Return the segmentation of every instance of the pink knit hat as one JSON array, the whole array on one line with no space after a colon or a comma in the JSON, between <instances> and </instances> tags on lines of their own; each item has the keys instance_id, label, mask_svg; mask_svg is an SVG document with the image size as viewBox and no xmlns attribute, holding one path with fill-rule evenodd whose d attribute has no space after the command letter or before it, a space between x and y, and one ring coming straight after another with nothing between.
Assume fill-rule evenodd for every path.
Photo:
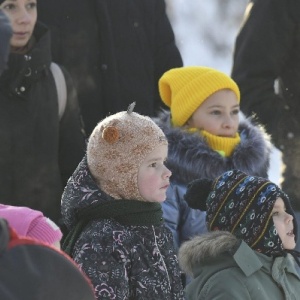
<instances>
[{"instance_id":1,"label":"pink knit hat","mask_svg":"<svg viewBox=\"0 0 300 300\"><path fill-rule=\"evenodd\" d=\"M23 207L4 205L0 204L0 217L6 219L11 227L16 231L18 235L30 237L35 239L52 245L56 242L61 240L62 236L62 233L59 227L52 221L43 215L43 213L39 211L31 209L27 207Z\"/></svg>"}]
</instances>

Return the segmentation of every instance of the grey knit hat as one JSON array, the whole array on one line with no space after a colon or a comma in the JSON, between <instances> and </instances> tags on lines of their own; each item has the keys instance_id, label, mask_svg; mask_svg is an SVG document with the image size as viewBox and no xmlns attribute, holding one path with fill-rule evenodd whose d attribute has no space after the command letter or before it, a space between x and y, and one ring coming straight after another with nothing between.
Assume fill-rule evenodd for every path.
<instances>
[{"instance_id":1,"label":"grey knit hat","mask_svg":"<svg viewBox=\"0 0 300 300\"><path fill-rule=\"evenodd\" d=\"M137 178L139 168L146 156L152 152L158 145L167 145L167 141L165 136L161 129L148 117L132 112L134 105L133 103L126 111L120 112L110 116L101 121L95 128L90 136L87 148L87 158L88 166L98 185L104 192L116 199L131 199L145 201L139 193Z\"/></svg>"}]
</instances>

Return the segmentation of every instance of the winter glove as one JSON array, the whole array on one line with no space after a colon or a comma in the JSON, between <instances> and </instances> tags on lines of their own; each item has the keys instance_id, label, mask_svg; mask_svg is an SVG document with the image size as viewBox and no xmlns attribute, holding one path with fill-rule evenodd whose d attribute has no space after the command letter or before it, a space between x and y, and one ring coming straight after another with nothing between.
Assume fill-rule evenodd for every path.
<instances>
[{"instance_id":1,"label":"winter glove","mask_svg":"<svg viewBox=\"0 0 300 300\"><path fill-rule=\"evenodd\" d=\"M4 13L0 10L0 59L0 75L1 75L5 68L9 52L9 46L10 40L12 33L12 29L9 20Z\"/></svg>"}]
</instances>

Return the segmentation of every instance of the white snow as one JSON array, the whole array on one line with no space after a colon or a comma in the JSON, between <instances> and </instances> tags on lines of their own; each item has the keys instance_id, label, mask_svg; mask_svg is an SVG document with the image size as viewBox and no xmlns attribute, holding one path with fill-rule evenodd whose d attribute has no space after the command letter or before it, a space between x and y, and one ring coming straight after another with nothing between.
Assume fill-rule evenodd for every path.
<instances>
[{"instance_id":1,"label":"white snow","mask_svg":"<svg viewBox=\"0 0 300 300\"><path fill-rule=\"evenodd\" d=\"M230 75L232 64L234 42L239 29L243 21L244 13L248 0L166 0L168 14L175 34L177 45L181 53L185 66L192 65L200 65L212 67L224 72ZM271 167L269 171L269 179L277 184L281 184L281 171L282 167L281 156L281 152L274 147L271 156Z\"/></svg>"}]
</instances>

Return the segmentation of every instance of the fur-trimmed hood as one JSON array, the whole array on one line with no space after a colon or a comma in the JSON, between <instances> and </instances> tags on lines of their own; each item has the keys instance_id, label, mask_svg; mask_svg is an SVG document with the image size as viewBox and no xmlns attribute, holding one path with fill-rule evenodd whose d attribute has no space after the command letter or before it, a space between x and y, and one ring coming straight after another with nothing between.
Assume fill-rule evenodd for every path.
<instances>
[{"instance_id":1,"label":"fur-trimmed hood","mask_svg":"<svg viewBox=\"0 0 300 300\"><path fill-rule=\"evenodd\" d=\"M210 148L202 136L198 133L190 133L181 128L171 126L170 117L170 112L166 111L162 111L158 117L154 119L164 132L167 137L169 144L169 151L167 165L172 172L172 180L181 184L187 184L193 180L199 178L206 178L213 179L229 169L238 169L248 174L263 177L267 177L267 173L269 168L270 160L271 145L270 138L261 126L253 124L252 119L246 119L240 122L239 131L241 141L235 149L233 153L230 157L223 157L217 152Z\"/></svg>"},{"instance_id":2,"label":"fur-trimmed hood","mask_svg":"<svg viewBox=\"0 0 300 300\"><path fill-rule=\"evenodd\" d=\"M233 235L229 232L221 231L214 231L198 236L187 242L183 243L179 250L178 257L180 265L183 271L190 275L193 275L193 266L200 264L200 265L210 259L213 259L223 253L228 252L233 254L240 244L240 240L239 240Z\"/></svg>"},{"instance_id":3,"label":"fur-trimmed hood","mask_svg":"<svg viewBox=\"0 0 300 300\"><path fill-rule=\"evenodd\" d=\"M181 246L178 256L181 267L187 274L191 274L194 279L186 288L186 297L189 299L215 299L217 294L219 299L259 299L263 300L274 299L278 300L285 299L296 300L300 292L299 277L295 268L293 257L289 254L273 258L257 252L253 250L243 241L239 240L229 232L215 231L192 239Z\"/></svg>"}]
</instances>

